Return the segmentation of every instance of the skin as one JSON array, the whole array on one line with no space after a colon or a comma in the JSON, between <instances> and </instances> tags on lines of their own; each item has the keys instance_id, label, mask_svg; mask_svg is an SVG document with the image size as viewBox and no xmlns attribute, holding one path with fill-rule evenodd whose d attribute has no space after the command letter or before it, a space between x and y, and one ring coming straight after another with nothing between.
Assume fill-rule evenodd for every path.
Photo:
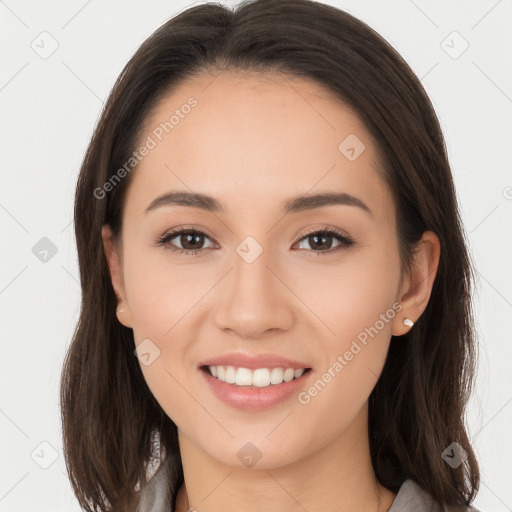
<instances>
[{"instance_id":1,"label":"skin","mask_svg":"<svg viewBox=\"0 0 512 512\"><path fill-rule=\"evenodd\" d=\"M392 335L400 336L409 330L402 319L417 320L427 306L438 264L440 248L436 235L426 231L416 256L413 272L402 280L394 206L389 188L380 176L375 143L361 121L316 82L280 75L255 76L223 72L214 79L208 73L187 81L162 100L148 117L141 140L193 95L199 104L139 163L127 192L121 240L114 240L107 224L102 233L114 289L119 301L118 320L133 331L136 346L148 337L161 352L150 366L140 365L150 390L178 428L185 482L178 495L177 510L183 512L190 506L201 512L243 510L247 512L388 510L397 495L378 484L371 463L368 440L368 398L382 370ZM350 346L359 333L373 324L396 302L403 307L333 379L308 404L300 404L296 396L262 411L242 411L224 404L210 390L196 366L200 360L230 352L274 353L309 363L315 374L308 382L314 383ZM356 206L334 205L282 216L281 205L286 199L322 191L346 192L362 200L371 210L371 215ZM164 192L176 189L205 193L221 201L225 211L219 214L181 205L166 206L144 213L151 201ZM169 229L183 225L207 234L197 255L178 254L155 243ZM327 227L338 228L356 241L353 246L340 248L336 237L323 248L324 254L314 254L319 246L305 236ZM367 148L351 162L337 148L348 134L356 134ZM264 250L250 265L237 254L236 247L250 234ZM247 442L253 442L263 457L250 469L236 455ZM188 241L179 235L167 244L178 247Z\"/></svg>"}]
</instances>

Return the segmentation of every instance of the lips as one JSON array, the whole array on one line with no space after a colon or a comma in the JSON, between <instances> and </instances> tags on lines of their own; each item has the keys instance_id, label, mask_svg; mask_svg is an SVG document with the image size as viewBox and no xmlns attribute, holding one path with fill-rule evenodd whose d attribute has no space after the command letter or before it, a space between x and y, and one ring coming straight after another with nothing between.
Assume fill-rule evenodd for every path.
<instances>
[{"instance_id":1,"label":"lips","mask_svg":"<svg viewBox=\"0 0 512 512\"><path fill-rule=\"evenodd\" d=\"M283 402L289 401L309 384L314 376L314 371L310 370L304 372L301 376L290 381L264 387L246 386L239 386L222 381L214 377L207 371L200 371L201 377L216 397L225 404L233 408L248 411L259 411L273 407Z\"/></svg>"},{"instance_id":2,"label":"lips","mask_svg":"<svg viewBox=\"0 0 512 512\"><path fill-rule=\"evenodd\" d=\"M230 366L246 368L253 370L261 368L274 368L279 367L285 369L287 368L302 369L312 368L307 363L290 359L275 354L265 353L261 354L235 353L228 353L220 356L209 358L198 363L198 368L209 366Z\"/></svg>"}]
</instances>

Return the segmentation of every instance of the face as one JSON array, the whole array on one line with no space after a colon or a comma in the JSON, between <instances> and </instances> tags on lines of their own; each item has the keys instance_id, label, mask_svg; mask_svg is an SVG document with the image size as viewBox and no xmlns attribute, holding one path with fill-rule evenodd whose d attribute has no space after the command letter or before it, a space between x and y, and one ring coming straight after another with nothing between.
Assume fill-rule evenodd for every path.
<instances>
[{"instance_id":1,"label":"face","mask_svg":"<svg viewBox=\"0 0 512 512\"><path fill-rule=\"evenodd\" d=\"M158 105L147 120L141 140L152 147L140 161L127 192L122 221L122 244L109 253L108 226L103 232L116 292L124 310L118 320L133 329L135 345L144 347L141 369L151 391L181 432L212 457L232 466L244 467L239 452L250 441L263 456L259 467L285 465L328 446L361 422L369 396L383 367L392 334L403 334L402 312L405 285L400 285L400 266L394 204L388 187L380 176L375 144L360 120L315 82L282 76L260 77L224 73L214 78L206 74L184 83ZM262 406L257 397L237 404L234 384L224 384L221 396L212 390L211 379L198 365L205 360L228 354L280 356L312 368L295 381L269 387L294 386L290 395L257 386L250 391L272 401ZM172 191L207 195L220 204L216 210L157 198ZM323 193L339 194L342 200L335 203L290 202ZM175 112L172 129L161 129Z\"/></svg>"}]
</instances>

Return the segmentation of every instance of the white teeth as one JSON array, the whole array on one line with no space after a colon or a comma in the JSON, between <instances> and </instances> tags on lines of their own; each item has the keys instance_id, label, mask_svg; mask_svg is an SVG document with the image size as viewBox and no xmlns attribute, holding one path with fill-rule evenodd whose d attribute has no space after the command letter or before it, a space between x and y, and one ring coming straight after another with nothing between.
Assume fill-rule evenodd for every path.
<instances>
[{"instance_id":1,"label":"white teeth","mask_svg":"<svg viewBox=\"0 0 512 512\"><path fill-rule=\"evenodd\" d=\"M283 382L289 382L295 378L299 378L304 373L305 369L297 369L289 368L285 369L278 367L270 369L266 368L262 368L253 370L241 367L237 368L233 366L208 366L212 376L217 378L222 381L239 386L247 386L266 387L272 385L280 384Z\"/></svg>"},{"instance_id":2,"label":"white teeth","mask_svg":"<svg viewBox=\"0 0 512 512\"><path fill-rule=\"evenodd\" d=\"M273 384L278 384L282 383L284 373L282 368L273 368L270 372L270 383Z\"/></svg>"},{"instance_id":3,"label":"white teeth","mask_svg":"<svg viewBox=\"0 0 512 512\"><path fill-rule=\"evenodd\" d=\"M252 385L252 373L249 369L243 368L238 368L238 369L236 373L236 379L235 384L241 386L241 385L245 385L249 386Z\"/></svg>"},{"instance_id":4,"label":"white teeth","mask_svg":"<svg viewBox=\"0 0 512 512\"><path fill-rule=\"evenodd\" d=\"M284 372L284 381L287 382L291 381L294 377L294 369L291 368L287 368Z\"/></svg>"},{"instance_id":5,"label":"white teeth","mask_svg":"<svg viewBox=\"0 0 512 512\"><path fill-rule=\"evenodd\" d=\"M234 367L232 366L228 366L226 367L225 376L225 382L232 384L236 383L236 371Z\"/></svg>"},{"instance_id":6,"label":"white teeth","mask_svg":"<svg viewBox=\"0 0 512 512\"><path fill-rule=\"evenodd\" d=\"M259 387L264 387L269 386L271 382L270 375L270 371L265 368L257 369L252 372L253 376L252 381L252 385Z\"/></svg>"}]
</instances>

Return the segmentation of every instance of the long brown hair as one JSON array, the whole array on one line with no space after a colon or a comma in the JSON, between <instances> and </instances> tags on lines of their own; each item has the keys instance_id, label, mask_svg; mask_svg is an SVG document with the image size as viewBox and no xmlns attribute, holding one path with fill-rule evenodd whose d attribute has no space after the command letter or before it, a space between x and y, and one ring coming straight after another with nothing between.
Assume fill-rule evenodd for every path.
<instances>
[{"instance_id":1,"label":"long brown hair","mask_svg":"<svg viewBox=\"0 0 512 512\"><path fill-rule=\"evenodd\" d=\"M137 500L136 485L145 486L148 466L157 452L173 458L171 485L174 498L183 480L176 425L165 413L148 388L134 353L133 332L116 321L116 300L102 243L101 227L108 222L117 238L120 233L123 198L136 168L107 193L104 186L129 159L137 145L145 119L158 101L193 74L223 70L273 72L316 80L356 112L376 141L382 172L396 202L400 255L404 268L409 268L416 244L425 230L434 230L442 245L439 266L428 306L411 331L400 337L393 337L383 372L369 398L369 435L373 466L379 482L396 493L406 477L414 480L440 502L449 505L470 504L479 488L479 468L466 432L465 409L473 383L477 355L470 298L474 274L470 262L442 132L434 110L420 82L398 53L370 27L342 10L309 0L259 0L242 2L233 10L218 4L197 5L170 19L143 43L121 73L110 94L86 152L77 181L75 204L75 229L82 293L80 317L62 369L61 398L64 451L68 471L74 492L84 510L132 510ZM443 459L441 453L455 441L468 453L465 462L453 470Z\"/></svg>"}]
</instances>

